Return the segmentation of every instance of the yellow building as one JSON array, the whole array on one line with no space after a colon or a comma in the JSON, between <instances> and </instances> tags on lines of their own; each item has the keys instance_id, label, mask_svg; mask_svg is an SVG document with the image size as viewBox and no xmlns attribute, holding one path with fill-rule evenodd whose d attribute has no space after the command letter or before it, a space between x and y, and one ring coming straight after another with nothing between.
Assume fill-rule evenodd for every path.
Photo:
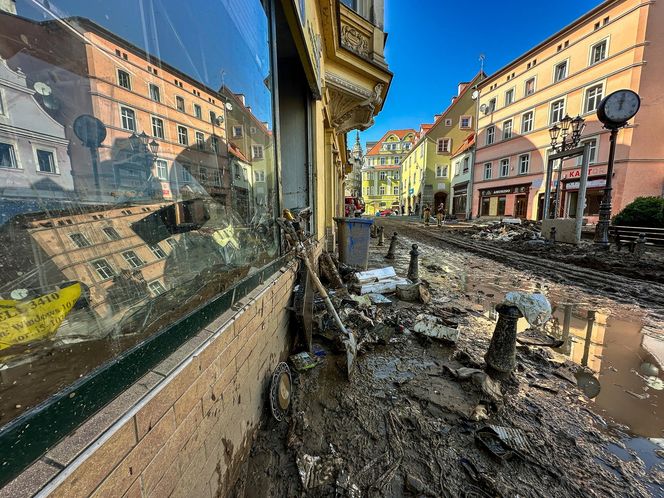
<instances>
[{"instance_id":1,"label":"yellow building","mask_svg":"<svg viewBox=\"0 0 664 498\"><path fill-rule=\"evenodd\" d=\"M401 197L401 166L403 158L411 149L417 132L413 129L405 129L401 130L390 130L377 142L367 144L367 152L362 173L362 191L366 205L366 214L373 215L382 210L392 209L401 213L400 201Z\"/></svg>"},{"instance_id":2,"label":"yellow building","mask_svg":"<svg viewBox=\"0 0 664 498\"><path fill-rule=\"evenodd\" d=\"M451 159L454 152L474 131L476 115L476 102L473 98L475 86L486 76L479 72L471 81L459 84L457 95L453 97L450 105L442 114L436 115L434 125L422 125L418 139L410 152L403 160L402 177L402 202L416 212L421 212L423 206L428 204L432 209L442 203L445 207L445 212L449 212L451 199L450 192Z\"/></svg>"}]
</instances>

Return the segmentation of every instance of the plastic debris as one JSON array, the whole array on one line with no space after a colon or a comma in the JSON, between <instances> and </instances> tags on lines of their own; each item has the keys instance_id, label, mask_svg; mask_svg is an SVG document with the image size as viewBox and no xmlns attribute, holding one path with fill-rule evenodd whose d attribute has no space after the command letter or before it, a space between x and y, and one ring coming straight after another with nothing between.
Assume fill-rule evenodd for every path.
<instances>
[{"instance_id":1,"label":"plastic debris","mask_svg":"<svg viewBox=\"0 0 664 498\"><path fill-rule=\"evenodd\" d=\"M449 327L443 324L439 318L432 315L421 314L416 317L413 331L431 338L452 342L457 342L459 335L459 330L455 328Z\"/></svg>"},{"instance_id":2,"label":"plastic debris","mask_svg":"<svg viewBox=\"0 0 664 498\"><path fill-rule=\"evenodd\" d=\"M379 305L391 305L392 301L388 298L380 294L375 293L371 293L366 295L370 299L372 304Z\"/></svg>"},{"instance_id":3,"label":"plastic debris","mask_svg":"<svg viewBox=\"0 0 664 498\"><path fill-rule=\"evenodd\" d=\"M307 352L302 352L297 354L289 356L289 360L295 369L299 372L305 371L314 368L319 364L319 360L317 356L313 356Z\"/></svg>"},{"instance_id":4,"label":"plastic debris","mask_svg":"<svg viewBox=\"0 0 664 498\"><path fill-rule=\"evenodd\" d=\"M304 489L311 489L336 482L335 476L337 467L341 465L341 458L335 455L330 455L323 457L304 454L296 458L298 470Z\"/></svg>"},{"instance_id":5,"label":"plastic debris","mask_svg":"<svg viewBox=\"0 0 664 498\"><path fill-rule=\"evenodd\" d=\"M552 311L551 306L547 298L542 294L537 293L515 292L510 292L506 295L504 303L509 305L516 306L532 327L541 327L550 319Z\"/></svg>"},{"instance_id":6,"label":"plastic debris","mask_svg":"<svg viewBox=\"0 0 664 498\"><path fill-rule=\"evenodd\" d=\"M384 268L357 273L353 276L356 282L354 286L360 295L371 294L387 294L396 292L397 286L412 283L408 280L396 275L396 270L392 267L386 267Z\"/></svg>"}]
</instances>

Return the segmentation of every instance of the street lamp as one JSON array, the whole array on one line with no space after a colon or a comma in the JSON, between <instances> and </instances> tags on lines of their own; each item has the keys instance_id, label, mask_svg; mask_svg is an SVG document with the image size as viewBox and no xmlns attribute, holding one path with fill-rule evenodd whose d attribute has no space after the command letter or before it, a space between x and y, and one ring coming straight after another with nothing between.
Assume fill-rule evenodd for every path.
<instances>
[{"instance_id":1,"label":"street lamp","mask_svg":"<svg viewBox=\"0 0 664 498\"><path fill-rule=\"evenodd\" d=\"M585 120L579 116L572 118L567 114L558 124L549 129L551 144L554 153L562 153L578 147L585 124ZM554 204L555 208L554 215L554 219L558 216L560 209L560 195L562 175L562 171L564 159L562 157L560 160L557 178L555 199ZM545 205L548 211L549 200L545 198ZM548 212L543 214L546 219Z\"/></svg>"},{"instance_id":2,"label":"street lamp","mask_svg":"<svg viewBox=\"0 0 664 498\"><path fill-rule=\"evenodd\" d=\"M152 140L148 145L151 152L155 160L158 154L159 146L160 148L159 143L154 140Z\"/></svg>"}]
</instances>

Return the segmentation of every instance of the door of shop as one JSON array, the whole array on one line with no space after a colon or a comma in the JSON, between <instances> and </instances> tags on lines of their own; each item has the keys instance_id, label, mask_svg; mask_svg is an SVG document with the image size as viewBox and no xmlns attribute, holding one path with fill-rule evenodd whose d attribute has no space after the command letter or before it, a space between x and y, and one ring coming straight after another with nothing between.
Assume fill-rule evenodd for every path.
<instances>
[{"instance_id":1,"label":"door of shop","mask_svg":"<svg viewBox=\"0 0 664 498\"><path fill-rule=\"evenodd\" d=\"M527 216L527 211L528 199L527 195L517 195L515 198L514 217L525 219Z\"/></svg>"}]
</instances>

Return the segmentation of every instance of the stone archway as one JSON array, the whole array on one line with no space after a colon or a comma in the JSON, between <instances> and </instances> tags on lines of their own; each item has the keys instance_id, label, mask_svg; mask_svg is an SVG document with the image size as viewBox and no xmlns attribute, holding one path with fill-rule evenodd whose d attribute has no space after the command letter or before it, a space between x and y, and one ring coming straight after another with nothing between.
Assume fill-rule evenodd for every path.
<instances>
[{"instance_id":1,"label":"stone archway","mask_svg":"<svg viewBox=\"0 0 664 498\"><path fill-rule=\"evenodd\" d=\"M432 206L432 212L434 212L435 213L438 207L442 202L445 207L445 211L446 213L448 212L448 208L447 203L448 193L446 192L437 192L434 196L434 206Z\"/></svg>"}]
</instances>

